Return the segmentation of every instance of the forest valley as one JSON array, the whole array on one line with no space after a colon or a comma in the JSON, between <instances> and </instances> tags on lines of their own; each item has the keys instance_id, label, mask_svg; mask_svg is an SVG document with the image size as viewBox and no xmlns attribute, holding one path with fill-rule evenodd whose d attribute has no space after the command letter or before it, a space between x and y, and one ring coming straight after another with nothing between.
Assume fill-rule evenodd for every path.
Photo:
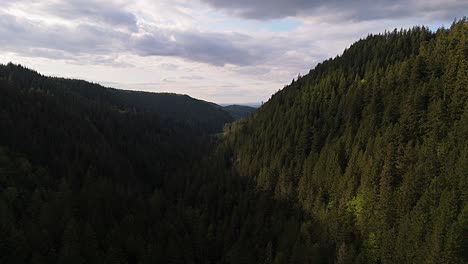
<instances>
[{"instance_id":1,"label":"forest valley","mask_svg":"<svg viewBox=\"0 0 468 264\"><path fill-rule=\"evenodd\" d=\"M181 95L134 92L112 89L84 81L47 77L19 65L0 65L0 263L61 263L65 264L126 263L405 263L468 263L468 20L464 18L453 23L449 29L441 28L434 32L423 26L370 36L355 43L338 56L320 63L306 75L295 79L254 112L238 120L217 105Z\"/></svg>"}]
</instances>

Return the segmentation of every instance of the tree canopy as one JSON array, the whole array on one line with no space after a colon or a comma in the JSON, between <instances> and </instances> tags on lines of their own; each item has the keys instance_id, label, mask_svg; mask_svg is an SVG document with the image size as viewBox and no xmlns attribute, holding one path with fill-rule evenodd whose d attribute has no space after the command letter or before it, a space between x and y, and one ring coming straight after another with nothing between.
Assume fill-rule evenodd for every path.
<instances>
[{"instance_id":1,"label":"tree canopy","mask_svg":"<svg viewBox=\"0 0 468 264\"><path fill-rule=\"evenodd\" d=\"M468 20L464 18L434 32L424 27L388 32L359 40L338 57L325 61L275 94L255 112L235 122L229 114L216 105L178 95L120 91L81 81L46 77L21 66L10 64L0 66L0 263L326 263L466 263L468 259L468 102Z\"/></svg>"}]
</instances>

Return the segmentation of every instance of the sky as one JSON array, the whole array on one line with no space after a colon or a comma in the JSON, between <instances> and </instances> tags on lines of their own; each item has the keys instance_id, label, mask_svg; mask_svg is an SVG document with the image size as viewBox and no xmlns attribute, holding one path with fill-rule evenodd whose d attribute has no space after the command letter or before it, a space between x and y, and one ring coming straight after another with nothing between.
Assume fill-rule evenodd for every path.
<instances>
[{"instance_id":1,"label":"sky","mask_svg":"<svg viewBox=\"0 0 468 264\"><path fill-rule=\"evenodd\" d=\"M340 54L354 42L370 34L419 25L425 25L434 30L442 26L449 28L454 19L468 15L468 0L462 0L266 0L48 0L0 0L0 63L14 62L36 70L45 75L81 79L120 89L182 93L197 98L218 103L241 103L265 101L299 74L305 74L318 63L326 59Z\"/></svg>"}]
</instances>

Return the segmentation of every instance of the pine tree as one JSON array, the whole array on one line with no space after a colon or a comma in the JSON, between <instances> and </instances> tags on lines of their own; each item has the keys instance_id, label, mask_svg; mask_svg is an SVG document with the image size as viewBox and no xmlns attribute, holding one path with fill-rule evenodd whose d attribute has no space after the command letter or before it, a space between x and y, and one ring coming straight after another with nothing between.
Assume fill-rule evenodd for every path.
<instances>
[{"instance_id":1,"label":"pine tree","mask_svg":"<svg viewBox=\"0 0 468 264\"><path fill-rule=\"evenodd\" d=\"M59 259L59 263L68 264L78 264L85 263L84 259L81 256L80 249L80 245L77 227L75 220L72 217L68 222L64 231L62 241L62 247L60 253Z\"/></svg>"}]
</instances>

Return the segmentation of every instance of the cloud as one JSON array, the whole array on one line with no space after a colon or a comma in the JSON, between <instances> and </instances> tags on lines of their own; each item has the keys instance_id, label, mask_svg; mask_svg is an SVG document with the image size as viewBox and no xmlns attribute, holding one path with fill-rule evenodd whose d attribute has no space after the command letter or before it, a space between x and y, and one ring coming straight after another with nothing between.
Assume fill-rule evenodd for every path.
<instances>
[{"instance_id":1,"label":"cloud","mask_svg":"<svg viewBox=\"0 0 468 264\"><path fill-rule=\"evenodd\" d=\"M49 3L46 2L41 8L50 15L54 15L69 20L80 20L97 23L103 23L114 26L122 26L132 31L137 31L137 19L134 14L124 9L125 5L124 4L120 4L114 1L107 1L107 2L92 0L60 0L60 1Z\"/></svg>"},{"instance_id":2,"label":"cloud","mask_svg":"<svg viewBox=\"0 0 468 264\"><path fill-rule=\"evenodd\" d=\"M350 32L355 36L353 27L349 33L345 29L351 21L344 25L335 21L325 24L320 18L333 16L340 17L347 16L355 18L357 22L378 17L415 15L424 12L441 16L449 16L453 10L465 11L468 3L452 0L446 0L443 4L440 0L414 1L404 5L402 0L391 1L374 0L372 5L368 0L355 1L351 5L349 1L339 0L326 1L322 0L293 0L289 1L275 0L240 0L236 1L218 0L201 0L211 5L238 15L251 18L263 19L306 14L317 14L312 24L303 19L301 27L291 32L276 33L272 35L249 32L242 33L226 32L210 32L205 29L172 27L151 23L151 17L146 15L139 9L120 0L99 1L95 0L59 0L49 1L19 0L0 8L0 45L3 50L27 56L71 61L75 63L93 63L118 67L130 65L117 60L123 54L133 54L142 57L159 57L180 58L187 61L203 63L215 66L235 65L245 67L234 71L241 74L259 73L262 78L266 78L275 72L273 64L290 68L287 72L276 72L276 78L304 68L304 64L313 67L312 61L328 57L325 47L317 47L319 41L350 39ZM328 32L336 25L341 25L335 36ZM28 4L33 7L32 16L27 13ZM182 9L184 14L188 13L185 2ZM313 28L320 24L328 28ZM259 71L252 68L257 66ZM163 13L160 18L164 20Z\"/></svg>"},{"instance_id":3,"label":"cloud","mask_svg":"<svg viewBox=\"0 0 468 264\"><path fill-rule=\"evenodd\" d=\"M224 10L230 13L244 18L265 20L296 16L327 16L328 19L352 19L360 21L374 19L397 18L412 16L421 16L442 19L452 19L465 15L468 8L468 2L464 0L415 0L411 1L401 0L359 0L355 1L341 0L291 0L287 1L281 0L202 0L204 2L216 8Z\"/></svg>"},{"instance_id":4,"label":"cloud","mask_svg":"<svg viewBox=\"0 0 468 264\"><path fill-rule=\"evenodd\" d=\"M261 60L261 56L254 53L251 46L245 41L246 37L238 34L214 33L209 33L194 31L191 32L187 31L157 29L152 32L149 32L140 36L136 36L132 41L132 48L139 56L170 56L181 57L193 61L206 63L217 66L224 66L225 64L244 65L248 65Z\"/></svg>"},{"instance_id":5,"label":"cloud","mask_svg":"<svg viewBox=\"0 0 468 264\"><path fill-rule=\"evenodd\" d=\"M7 13L0 12L0 34L2 37L0 40L0 47L5 51L14 52L20 55L35 57L41 57L53 59L72 60L77 60L94 55L96 60L92 61L98 64L105 61L103 56L116 56L111 52L118 52L125 49L122 40L126 38L127 34L88 24L79 24L75 26L55 25L50 25L43 23L39 23L22 18L13 16Z\"/></svg>"},{"instance_id":6,"label":"cloud","mask_svg":"<svg viewBox=\"0 0 468 264\"><path fill-rule=\"evenodd\" d=\"M453 18L468 14L468 2L457 0L410 0L406 1L360 0L353 1L337 0L238 0L234 1L222 0L133 0L14 0L0 4L0 58L3 62L14 61L28 64L47 74L84 78L111 84L116 87L150 91L167 91L185 93L207 100L228 102L257 101L264 100L300 73L305 74L319 62L340 53L353 42L369 34L430 23L431 28L442 25L449 26Z\"/></svg>"},{"instance_id":7,"label":"cloud","mask_svg":"<svg viewBox=\"0 0 468 264\"><path fill-rule=\"evenodd\" d=\"M205 79L204 77L200 76L193 75L191 76L183 76L179 77L182 79L189 80L201 80Z\"/></svg>"},{"instance_id":8,"label":"cloud","mask_svg":"<svg viewBox=\"0 0 468 264\"><path fill-rule=\"evenodd\" d=\"M4 51L9 51L28 56L68 60L81 60L84 56L103 55L113 55L121 53L132 53L141 56L157 56L176 57L191 61L205 63L217 66L222 66L226 64L241 65L251 65L262 58L254 53L248 43L249 37L240 34L199 32L201 31L184 31L175 29L161 28L154 26L146 26L144 31L132 32L122 31L104 23L90 23L81 21L75 24L36 22L24 17L14 16L8 13L0 11L0 34L4 37L0 38L0 44ZM109 62L100 57L96 57L95 63L100 64ZM74 17L80 17L86 13L79 11Z\"/></svg>"},{"instance_id":9,"label":"cloud","mask_svg":"<svg viewBox=\"0 0 468 264\"><path fill-rule=\"evenodd\" d=\"M159 65L162 69L170 71L174 71L180 68L179 67L179 66L175 64L171 63L163 63Z\"/></svg>"},{"instance_id":10,"label":"cloud","mask_svg":"<svg viewBox=\"0 0 468 264\"><path fill-rule=\"evenodd\" d=\"M20 0L2 2L4 10L9 8L24 11L28 14L37 14L44 17L62 19L68 21L74 21L98 24L106 24L115 27L121 27L133 31L137 30L137 18L133 13L126 10L127 4L119 0L107 0L105 1L99 0Z\"/></svg>"}]
</instances>

